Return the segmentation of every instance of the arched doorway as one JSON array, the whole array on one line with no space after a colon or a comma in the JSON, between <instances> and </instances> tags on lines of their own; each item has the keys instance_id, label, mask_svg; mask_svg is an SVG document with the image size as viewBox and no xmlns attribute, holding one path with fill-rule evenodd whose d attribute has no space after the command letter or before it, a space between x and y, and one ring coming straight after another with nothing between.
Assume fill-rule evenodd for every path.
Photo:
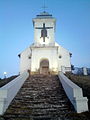
<instances>
[{"instance_id":1,"label":"arched doorway","mask_svg":"<svg viewBox=\"0 0 90 120\"><path fill-rule=\"evenodd\" d=\"M47 59L43 59L40 63L40 74L42 74L47 75L49 72L49 61Z\"/></svg>"}]
</instances>

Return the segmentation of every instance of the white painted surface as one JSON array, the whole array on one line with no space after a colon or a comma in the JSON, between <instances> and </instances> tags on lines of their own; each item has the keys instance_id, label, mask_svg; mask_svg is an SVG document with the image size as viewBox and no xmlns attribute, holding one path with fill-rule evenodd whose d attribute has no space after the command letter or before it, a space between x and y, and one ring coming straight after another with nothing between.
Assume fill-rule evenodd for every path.
<instances>
[{"instance_id":1,"label":"white painted surface","mask_svg":"<svg viewBox=\"0 0 90 120\"><path fill-rule=\"evenodd\" d=\"M58 46L58 66L59 71L61 71L61 67L64 66L66 68L71 68L70 54L70 52L66 49L62 47L62 46L57 43L55 43L55 46ZM67 71L71 71L71 69L67 70L68 69L65 69L66 73ZM60 59L59 57L60 55L61 57Z\"/></svg>"},{"instance_id":2,"label":"white painted surface","mask_svg":"<svg viewBox=\"0 0 90 120\"><path fill-rule=\"evenodd\" d=\"M6 110L13 99L14 98L21 87L26 79L29 77L29 73L27 72L25 72L19 76L7 84L0 88L0 115L2 115Z\"/></svg>"},{"instance_id":3,"label":"white painted surface","mask_svg":"<svg viewBox=\"0 0 90 120\"><path fill-rule=\"evenodd\" d=\"M71 71L71 67L70 59L70 55L68 51L60 46L61 45L57 45L57 42L54 46L46 45L35 45L35 44L31 46L32 47L26 49L25 51L21 53L20 62L20 73L24 73L22 72L26 70L31 70L29 71L34 72L38 70L40 65L40 61L43 59L48 59L49 61L49 67L50 71L56 71L54 72L62 71L62 66L66 68L66 67L69 68L70 68L69 70L68 69L66 70L65 68L65 73L66 71ZM31 56L31 59L29 59L29 56ZM61 58L58 57L61 55Z\"/></svg>"},{"instance_id":4,"label":"white painted surface","mask_svg":"<svg viewBox=\"0 0 90 120\"><path fill-rule=\"evenodd\" d=\"M54 33L55 29L55 22L56 22L55 18L44 18L46 19L35 18L34 20L33 18L34 26L34 36L35 44L48 44L53 43L55 42L54 38L55 40L55 31ZM51 29L47 29L47 37L45 38L45 42L43 42L43 38L41 38L41 29L36 29L36 28L40 27L38 28L43 27L43 23L45 23L45 27L54 27Z\"/></svg>"},{"instance_id":5,"label":"white painted surface","mask_svg":"<svg viewBox=\"0 0 90 120\"><path fill-rule=\"evenodd\" d=\"M28 48L23 51L20 55L20 74L23 73L23 72L31 69L31 58L30 60L31 54L31 50L29 46Z\"/></svg>"},{"instance_id":6,"label":"white painted surface","mask_svg":"<svg viewBox=\"0 0 90 120\"><path fill-rule=\"evenodd\" d=\"M35 71L39 69L41 60L46 59L48 59L49 63L49 69L52 71L57 71L58 65L58 61L56 60L58 60L57 56L58 58L57 53L57 47L48 47L42 48L44 47L40 48L42 47L38 48L32 48L32 57L31 62L32 60L31 65L31 71Z\"/></svg>"},{"instance_id":7,"label":"white painted surface","mask_svg":"<svg viewBox=\"0 0 90 120\"><path fill-rule=\"evenodd\" d=\"M88 111L88 101L87 97L83 97L82 88L81 88L75 84L69 79L61 72L60 72L58 76L59 76L61 82L64 89L66 93L66 94L73 105L75 109L77 112L78 113L85 112L83 111Z\"/></svg>"},{"instance_id":8,"label":"white painted surface","mask_svg":"<svg viewBox=\"0 0 90 120\"><path fill-rule=\"evenodd\" d=\"M87 70L87 68L85 67L81 68L83 69L83 75L88 75Z\"/></svg>"}]
</instances>

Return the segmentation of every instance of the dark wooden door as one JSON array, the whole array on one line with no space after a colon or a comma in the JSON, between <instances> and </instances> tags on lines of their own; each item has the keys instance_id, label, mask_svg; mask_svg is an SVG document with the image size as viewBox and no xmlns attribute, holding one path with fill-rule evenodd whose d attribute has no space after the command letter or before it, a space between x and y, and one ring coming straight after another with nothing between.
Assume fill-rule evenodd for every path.
<instances>
[{"instance_id":1,"label":"dark wooden door","mask_svg":"<svg viewBox=\"0 0 90 120\"><path fill-rule=\"evenodd\" d=\"M42 67L41 72L41 74L48 75L49 71L49 68L47 67Z\"/></svg>"},{"instance_id":2,"label":"dark wooden door","mask_svg":"<svg viewBox=\"0 0 90 120\"><path fill-rule=\"evenodd\" d=\"M41 60L40 67L40 74L48 75L49 71L49 64L48 60L43 60L42 62Z\"/></svg>"}]
</instances>

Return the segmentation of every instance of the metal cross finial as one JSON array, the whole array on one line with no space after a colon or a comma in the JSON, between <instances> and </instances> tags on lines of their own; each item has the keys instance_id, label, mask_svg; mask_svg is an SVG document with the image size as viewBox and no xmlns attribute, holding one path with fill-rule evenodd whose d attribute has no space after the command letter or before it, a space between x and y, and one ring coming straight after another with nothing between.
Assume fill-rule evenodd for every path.
<instances>
[{"instance_id":1,"label":"metal cross finial","mask_svg":"<svg viewBox=\"0 0 90 120\"><path fill-rule=\"evenodd\" d=\"M44 9L44 13L46 8L47 8L45 4L45 0L44 1L44 3L42 8Z\"/></svg>"}]
</instances>

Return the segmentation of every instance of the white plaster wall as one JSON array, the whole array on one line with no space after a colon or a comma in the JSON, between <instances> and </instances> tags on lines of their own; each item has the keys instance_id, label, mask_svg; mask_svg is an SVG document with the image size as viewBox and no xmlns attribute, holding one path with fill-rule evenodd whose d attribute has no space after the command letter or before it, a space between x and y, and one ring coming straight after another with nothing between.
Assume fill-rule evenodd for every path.
<instances>
[{"instance_id":1,"label":"white plaster wall","mask_svg":"<svg viewBox=\"0 0 90 120\"><path fill-rule=\"evenodd\" d=\"M55 19L34 19L33 22L34 20L34 36L35 44L45 44L54 43L55 39L54 40L55 36L54 33L55 35ZM51 29L47 29L47 34L48 38L45 38L45 42L44 43L42 38L40 38L41 36L41 29L35 29L37 27L43 27L43 23L45 23L45 26L48 27L54 27Z\"/></svg>"},{"instance_id":2,"label":"white plaster wall","mask_svg":"<svg viewBox=\"0 0 90 120\"><path fill-rule=\"evenodd\" d=\"M0 115L2 115L6 110L13 99L16 95L19 90L22 86L25 80L29 77L29 73L27 72L22 73L20 76L19 76L7 84L0 88Z\"/></svg>"},{"instance_id":3,"label":"white plaster wall","mask_svg":"<svg viewBox=\"0 0 90 120\"><path fill-rule=\"evenodd\" d=\"M61 66L67 67L71 67L70 55L69 51L68 51L64 48L59 45L58 44L58 70L61 71ZM60 59L59 57L60 55L61 57ZM56 46L57 46L57 45L56 44Z\"/></svg>"},{"instance_id":4,"label":"white plaster wall","mask_svg":"<svg viewBox=\"0 0 90 120\"><path fill-rule=\"evenodd\" d=\"M31 66L31 59L28 58L31 56L31 52L30 48L28 48L22 52L20 56L20 73L22 73L27 70L30 70Z\"/></svg>"},{"instance_id":5,"label":"white plaster wall","mask_svg":"<svg viewBox=\"0 0 90 120\"><path fill-rule=\"evenodd\" d=\"M69 52L65 49L58 45L54 45L56 46L41 46L35 47L37 46L32 46L30 50L30 48L28 48L24 51L21 53L20 62L20 73L21 73L26 70L37 71L39 69L40 65L41 58L42 59L48 59L49 61L49 67L50 67L49 69L53 71L61 71L61 68L62 66L67 67L71 67L70 58ZM29 57L31 54L31 59L29 59ZM59 58L59 56L60 55L63 57Z\"/></svg>"},{"instance_id":6,"label":"white plaster wall","mask_svg":"<svg viewBox=\"0 0 90 120\"><path fill-rule=\"evenodd\" d=\"M35 71L39 69L40 63L41 60L44 59L48 59L49 61L49 69L53 69L55 72L58 68L58 63L57 59L58 61L57 54L57 47L48 47L44 48L33 48L32 51L32 56L31 67L31 71Z\"/></svg>"},{"instance_id":7,"label":"white plaster wall","mask_svg":"<svg viewBox=\"0 0 90 120\"><path fill-rule=\"evenodd\" d=\"M83 97L83 93L82 88L81 88L74 83L69 79L61 72L60 71L58 75L59 77L61 82L64 89L66 93L66 94L73 105L75 109L77 112L78 113L79 113L83 112L88 111L88 101L87 97Z\"/></svg>"}]
</instances>

